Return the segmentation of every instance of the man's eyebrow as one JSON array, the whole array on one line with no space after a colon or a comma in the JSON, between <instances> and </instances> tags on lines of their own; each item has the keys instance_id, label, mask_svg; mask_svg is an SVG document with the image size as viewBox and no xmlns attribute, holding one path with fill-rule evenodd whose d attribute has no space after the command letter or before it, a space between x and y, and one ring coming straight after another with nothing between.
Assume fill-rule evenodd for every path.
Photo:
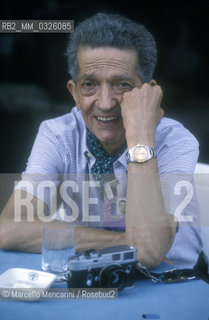
<instances>
[{"instance_id":1,"label":"man's eyebrow","mask_svg":"<svg viewBox=\"0 0 209 320\"><path fill-rule=\"evenodd\" d=\"M89 73L86 73L81 76L80 79L81 80L91 79L96 77L96 74L93 72Z\"/></svg>"},{"instance_id":2,"label":"man's eyebrow","mask_svg":"<svg viewBox=\"0 0 209 320\"><path fill-rule=\"evenodd\" d=\"M129 76L125 74L120 74L122 75L114 75L110 77L110 80L113 81L128 81L133 82L133 79ZM84 81L83 80L96 78L99 76L94 72L90 72L92 73L87 73L83 74L80 78L80 81Z\"/></svg>"},{"instance_id":3,"label":"man's eyebrow","mask_svg":"<svg viewBox=\"0 0 209 320\"><path fill-rule=\"evenodd\" d=\"M133 78L132 78L129 76L125 74L120 74L122 75L113 75L111 79L114 81L128 81L133 82Z\"/></svg>"}]
</instances>

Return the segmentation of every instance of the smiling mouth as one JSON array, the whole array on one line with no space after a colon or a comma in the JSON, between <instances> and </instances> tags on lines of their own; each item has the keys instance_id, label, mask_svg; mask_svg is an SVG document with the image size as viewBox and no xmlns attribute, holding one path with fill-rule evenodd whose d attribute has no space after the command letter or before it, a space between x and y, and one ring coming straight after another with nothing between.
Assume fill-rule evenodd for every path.
<instances>
[{"instance_id":1,"label":"smiling mouth","mask_svg":"<svg viewBox=\"0 0 209 320\"><path fill-rule=\"evenodd\" d=\"M114 122L118 120L119 120L120 117L114 116L110 117L106 117L96 116L94 117L100 122L105 123L109 123Z\"/></svg>"}]
</instances>

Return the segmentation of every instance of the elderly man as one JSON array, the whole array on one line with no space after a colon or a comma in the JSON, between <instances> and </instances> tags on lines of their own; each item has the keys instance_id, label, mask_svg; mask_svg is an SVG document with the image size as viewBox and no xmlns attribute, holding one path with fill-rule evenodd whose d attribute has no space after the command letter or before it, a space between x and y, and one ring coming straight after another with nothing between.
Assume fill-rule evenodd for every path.
<instances>
[{"instance_id":1,"label":"elderly man","mask_svg":"<svg viewBox=\"0 0 209 320\"><path fill-rule=\"evenodd\" d=\"M135 246L138 250L138 258L141 263L149 267L158 266L166 257L178 266L193 267L197 261L201 248L195 199L190 199L189 203L184 203L186 193L175 193L172 187L176 186L172 181L180 182L175 177L179 174L184 177L188 174L188 184L191 179L198 156L198 141L178 122L164 117L164 113L161 107L162 91L159 85L152 79L157 57L155 42L152 36L144 27L118 15L98 14L79 24L70 38L67 51L68 57L69 71L71 78L67 86L75 101L76 105L69 114L42 123L33 147L23 178L28 174L55 175L73 173L77 175L88 173L99 183L99 199L106 203L117 196L116 188L112 188L112 180L125 187L126 209L124 225L118 228L94 227L80 223L76 228L76 250L94 248L98 249L114 245L127 244ZM50 206L47 199L33 189L25 190L19 183L0 217L0 248L37 252L40 252L43 223L38 217L37 210L43 204L47 211ZM22 207L21 222L15 222L14 212L18 197L27 197L29 193L34 195L31 201L35 213L35 219L30 223L27 208ZM163 185L162 180L167 174L170 184ZM120 182L119 175L124 173L127 181ZM106 179L106 175L113 175L114 179ZM184 219L188 213L193 220ZM62 223L55 219L52 224ZM166 204L166 197L169 192L169 200ZM37 182L34 177L33 185ZM174 219L174 212L178 217Z\"/></svg>"}]
</instances>

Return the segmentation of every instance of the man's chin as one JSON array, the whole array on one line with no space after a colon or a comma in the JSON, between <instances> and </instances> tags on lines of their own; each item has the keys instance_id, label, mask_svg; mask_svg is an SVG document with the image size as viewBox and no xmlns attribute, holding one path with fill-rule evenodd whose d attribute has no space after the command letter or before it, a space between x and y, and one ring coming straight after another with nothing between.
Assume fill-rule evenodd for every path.
<instances>
[{"instance_id":1,"label":"man's chin","mask_svg":"<svg viewBox=\"0 0 209 320\"><path fill-rule=\"evenodd\" d=\"M125 141L126 140L121 141L117 140L115 140L112 138L108 139L99 139L100 143L102 144L103 148L109 152L112 152L117 149L121 147Z\"/></svg>"}]
</instances>

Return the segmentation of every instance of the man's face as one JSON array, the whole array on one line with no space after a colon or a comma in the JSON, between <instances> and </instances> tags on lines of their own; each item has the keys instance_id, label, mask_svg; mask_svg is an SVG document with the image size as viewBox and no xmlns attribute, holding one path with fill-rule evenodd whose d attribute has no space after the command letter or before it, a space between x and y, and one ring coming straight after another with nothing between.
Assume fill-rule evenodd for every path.
<instances>
[{"instance_id":1,"label":"man's face","mask_svg":"<svg viewBox=\"0 0 209 320\"><path fill-rule=\"evenodd\" d=\"M122 145L125 140L125 132L121 115L121 110L120 105L122 101L124 93L131 90L135 87L141 87L142 83L137 73L138 59L136 51L132 50L123 50L112 48L97 48L93 49L89 47L83 47L79 49L77 56L79 67L78 79L76 85L71 79L68 83L68 88L73 96L78 108L80 108L86 125L91 132L95 135L106 150L110 153Z\"/></svg>"}]
</instances>

